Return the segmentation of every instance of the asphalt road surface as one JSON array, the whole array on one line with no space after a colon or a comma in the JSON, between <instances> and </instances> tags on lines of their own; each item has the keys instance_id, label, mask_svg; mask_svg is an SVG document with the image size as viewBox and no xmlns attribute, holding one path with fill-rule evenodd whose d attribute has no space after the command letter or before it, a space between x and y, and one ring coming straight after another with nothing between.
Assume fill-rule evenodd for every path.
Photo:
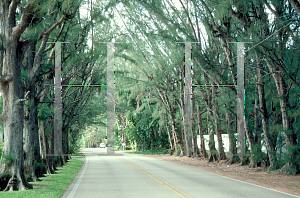
<instances>
[{"instance_id":1,"label":"asphalt road surface","mask_svg":"<svg viewBox=\"0 0 300 198\"><path fill-rule=\"evenodd\" d=\"M221 176L184 166L135 154L130 154L122 153L124 156L106 156L106 149L102 148L91 148L82 150L86 157L84 164L79 172L69 187L61 198L141 198L174 198L179 197L212 198L280 198L291 198L296 196L258 186L240 181Z\"/></svg>"}]
</instances>

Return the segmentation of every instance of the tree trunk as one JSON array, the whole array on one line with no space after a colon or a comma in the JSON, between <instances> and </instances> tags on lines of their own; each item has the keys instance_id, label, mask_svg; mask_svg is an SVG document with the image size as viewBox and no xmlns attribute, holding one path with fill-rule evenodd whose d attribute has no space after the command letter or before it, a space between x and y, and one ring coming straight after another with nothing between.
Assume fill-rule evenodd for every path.
<instances>
[{"instance_id":1,"label":"tree trunk","mask_svg":"<svg viewBox=\"0 0 300 198\"><path fill-rule=\"evenodd\" d=\"M168 136L170 144L171 149L170 150L169 154L171 155L173 153L171 152L175 150L174 145L174 140L171 136L171 133L169 129L169 127L167 124L166 129L167 127Z\"/></svg>"},{"instance_id":2,"label":"tree trunk","mask_svg":"<svg viewBox=\"0 0 300 198\"><path fill-rule=\"evenodd\" d=\"M206 88L206 96L205 100L207 108L207 121L208 127L207 125L209 137L209 155L208 160L209 162L218 160L217 159L217 152L215 147L214 134L212 129L211 128L211 123L213 126L214 120L213 122L212 105L211 103L212 99L211 94L211 90L210 88ZM206 74L203 74L204 78L205 84L209 85L208 79Z\"/></svg>"},{"instance_id":3,"label":"tree trunk","mask_svg":"<svg viewBox=\"0 0 300 198\"><path fill-rule=\"evenodd\" d=\"M276 169L275 164L275 160L273 156L273 151L274 153L275 148L271 140L271 136L269 132L269 118L267 109L266 104L264 88L263 83L262 75L261 73L262 67L258 57L257 53L255 53L255 57L257 64L257 78L258 86L257 84L258 90L259 100L261 116L262 120L263 132L266 145L268 152L269 161L270 161L269 171L274 170Z\"/></svg>"},{"instance_id":4,"label":"tree trunk","mask_svg":"<svg viewBox=\"0 0 300 198\"><path fill-rule=\"evenodd\" d=\"M245 126L245 130L247 138L249 143L249 147L251 155L250 158L252 162L253 160L254 153L253 150L254 141L253 136L253 132L251 130L250 126L248 126L249 124L249 120L248 123L246 121ZM252 166L250 163L250 167L253 167L253 163ZM247 155L246 158L248 158Z\"/></svg>"},{"instance_id":5,"label":"tree trunk","mask_svg":"<svg viewBox=\"0 0 300 198\"><path fill-rule=\"evenodd\" d=\"M251 168L258 167L258 163L261 163L262 161L261 141L260 143L261 140L260 135L261 135L259 127L258 110L258 104L257 93L255 96L255 100L254 117L254 129L253 146L253 155L251 155L251 160L249 166ZM256 85L255 93L256 92L258 92L257 87Z\"/></svg>"},{"instance_id":6,"label":"tree trunk","mask_svg":"<svg viewBox=\"0 0 300 198\"><path fill-rule=\"evenodd\" d=\"M53 125L54 125L53 121L54 121L52 117L51 118L47 118L46 123L47 121L46 126L44 123L44 126L46 134L47 150L47 154L54 154L54 136L53 131L54 133L54 129ZM56 168L55 159L54 161L54 156L47 156L49 165L49 170L50 168L51 173L55 173Z\"/></svg>"},{"instance_id":7,"label":"tree trunk","mask_svg":"<svg viewBox=\"0 0 300 198\"><path fill-rule=\"evenodd\" d=\"M46 142L45 129L44 122L43 120L39 120L38 122L39 130L38 129L39 135L40 151L42 162L45 167L44 170L43 174L51 174L55 171L52 172L50 169L48 159L48 158L50 158L45 155L50 153L47 153L47 146Z\"/></svg>"},{"instance_id":8,"label":"tree trunk","mask_svg":"<svg viewBox=\"0 0 300 198\"><path fill-rule=\"evenodd\" d=\"M38 109L37 107L37 103L35 99L36 91L35 82L30 81L30 70L32 69L34 61L36 44L36 41L33 41L29 46L29 48L27 52L27 59L28 79L29 83L28 81L26 84L27 101L25 101L24 112L25 112L24 117L23 142L24 140L24 173L28 175L29 175L29 177L28 181L33 181L35 182L39 180L35 174L35 168L34 147L35 143L34 142L34 136L36 135L37 131L37 126L35 125L35 121L37 118Z\"/></svg>"},{"instance_id":9,"label":"tree trunk","mask_svg":"<svg viewBox=\"0 0 300 198\"><path fill-rule=\"evenodd\" d=\"M68 129L64 128L62 130L62 152L63 154L67 154L69 153L68 150ZM60 157L62 158L62 165L66 164L68 159L68 156L64 156Z\"/></svg>"},{"instance_id":10,"label":"tree trunk","mask_svg":"<svg viewBox=\"0 0 300 198\"><path fill-rule=\"evenodd\" d=\"M196 126L196 121L195 123L196 116L195 99L196 98L192 98L192 136L193 152L193 156L196 157L200 157L200 154L199 149L197 143L197 133L195 132ZM193 88L193 94L194 92L194 86Z\"/></svg>"},{"instance_id":11,"label":"tree trunk","mask_svg":"<svg viewBox=\"0 0 300 198\"><path fill-rule=\"evenodd\" d=\"M24 112L22 99L24 95L21 79L21 65L23 57L22 48L22 43L19 41L20 35L24 30L22 28L17 30L13 28L16 22L14 13L16 8L7 1L1 3L0 10L1 20L1 34L3 38L4 46L5 50L3 56L3 65L0 80L0 86L3 99L3 111L0 118L2 120L4 129L4 145L2 153L1 160L7 159L7 163L0 163L0 183L2 184L1 188L5 188L4 191L22 190L26 190L33 187L25 180L24 169L23 146L23 136Z\"/></svg>"},{"instance_id":12,"label":"tree trunk","mask_svg":"<svg viewBox=\"0 0 300 198\"><path fill-rule=\"evenodd\" d=\"M170 115L170 119L172 130L172 135L173 137L175 150L177 149L177 145L179 142L176 131L175 122L175 120L173 116L174 116L173 113Z\"/></svg>"},{"instance_id":13,"label":"tree trunk","mask_svg":"<svg viewBox=\"0 0 300 198\"><path fill-rule=\"evenodd\" d=\"M239 161L239 157L237 156L237 152L236 143L237 139L236 139L232 125L233 120L231 115L230 112L226 111L226 120L227 128L229 139L229 146L230 158L228 162L226 163L229 165L238 161Z\"/></svg>"},{"instance_id":14,"label":"tree trunk","mask_svg":"<svg viewBox=\"0 0 300 198\"><path fill-rule=\"evenodd\" d=\"M202 120L202 113L201 115L199 109L199 105L197 102L197 115L198 125L200 140L201 155L205 158L209 157L208 156L206 151L204 138L203 133L204 129L203 131Z\"/></svg>"},{"instance_id":15,"label":"tree trunk","mask_svg":"<svg viewBox=\"0 0 300 198\"><path fill-rule=\"evenodd\" d=\"M226 160L227 159L225 154L223 145L222 136L220 121L219 114L219 108L218 103L216 97L216 89L214 86L212 89L213 100L212 101L213 111L215 126L215 128L217 136L219 156L218 157L218 161L222 160Z\"/></svg>"}]
</instances>

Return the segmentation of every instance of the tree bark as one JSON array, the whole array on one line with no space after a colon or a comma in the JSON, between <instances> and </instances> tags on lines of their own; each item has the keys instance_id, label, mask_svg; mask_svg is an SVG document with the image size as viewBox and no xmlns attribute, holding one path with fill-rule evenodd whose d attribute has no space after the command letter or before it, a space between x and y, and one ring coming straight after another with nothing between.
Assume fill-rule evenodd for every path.
<instances>
[{"instance_id":1,"label":"tree bark","mask_svg":"<svg viewBox=\"0 0 300 198\"><path fill-rule=\"evenodd\" d=\"M24 111L25 112L24 119L23 142L24 140L24 173L29 175L29 177L28 181L34 181L34 182L38 181L38 179L35 173L35 168L34 147L35 143L34 141L34 137L37 133L37 126L35 125L35 121L37 118L38 109L37 106L37 101L35 100L36 90L35 84L30 77L30 72L33 66L34 60L35 55L36 41L33 41L29 46L29 48L27 52L27 63L28 77L28 81L26 84L26 89L27 97L25 102Z\"/></svg>"},{"instance_id":2,"label":"tree bark","mask_svg":"<svg viewBox=\"0 0 300 198\"><path fill-rule=\"evenodd\" d=\"M213 119L212 106L211 102L212 100L211 94L211 90L210 88L206 88L206 96L205 100L207 108L207 121L208 127L207 125L209 137L209 155L208 160L209 162L218 160L217 159L217 152L215 146L214 135L213 131L214 132L211 128L210 124L214 125L212 124L214 123ZM208 79L206 74L204 74L204 78L205 84L209 85Z\"/></svg>"},{"instance_id":3,"label":"tree bark","mask_svg":"<svg viewBox=\"0 0 300 198\"><path fill-rule=\"evenodd\" d=\"M5 184L5 191L22 190L26 190L33 187L25 180L24 169L23 146L23 124L24 120L23 98L24 94L21 79L21 65L23 57L23 43L19 41L21 35L24 31L27 25L28 13L23 13L23 14L18 25L16 27L15 12L17 5L17 1L0 1L0 15L5 18L1 18L1 34L4 41L4 46L5 50L3 56L2 76L3 75L12 77L1 81L0 86L3 99L3 111L1 115L1 119L3 123L4 131L4 144L1 159L7 158L7 163L0 163L0 183ZM25 11L29 12L29 7L27 7Z\"/></svg>"},{"instance_id":4,"label":"tree bark","mask_svg":"<svg viewBox=\"0 0 300 198\"><path fill-rule=\"evenodd\" d=\"M197 102L197 113L198 127L200 139L200 145L201 155L205 158L209 157L208 156L206 151L204 138L203 134L204 130L202 124L202 113L201 115L199 109L199 105Z\"/></svg>"},{"instance_id":5,"label":"tree bark","mask_svg":"<svg viewBox=\"0 0 300 198\"><path fill-rule=\"evenodd\" d=\"M275 164L275 160L272 154L274 152L275 148L271 140L271 136L269 132L269 118L267 109L266 104L264 88L263 84L262 73L261 75L262 66L259 60L257 53L255 53L255 57L257 64L257 78L258 86L257 84L258 90L259 100L261 116L262 120L263 131L264 137L266 144L267 150L269 151L268 155L270 163L269 171L274 170L276 169Z\"/></svg>"},{"instance_id":6,"label":"tree bark","mask_svg":"<svg viewBox=\"0 0 300 198\"><path fill-rule=\"evenodd\" d=\"M48 158L50 158L45 155L50 153L47 153L47 149L46 138L45 131L44 120L39 120L38 123L39 128L38 133L39 131L39 136L40 152L43 165L45 166L43 174L50 174L54 173L54 169L52 172L50 169L48 159Z\"/></svg>"},{"instance_id":7,"label":"tree bark","mask_svg":"<svg viewBox=\"0 0 300 198\"><path fill-rule=\"evenodd\" d=\"M247 138L249 143L249 147L251 155L250 157L251 161L253 161L254 151L253 153L253 148L254 142L253 133L249 125L249 121L245 123L245 130ZM253 163L252 166L250 163L250 167L253 167ZM246 157L247 159L247 156Z\"/></svg>"},{"instance_id":8,"label":"tree bark","mask_svg":"<svg viewBox=\"0 0 300 198\"><path fill-rule=\"evenodd\" d=\"M170 132L168 124L167 123L166 129L167 127L168 136L170 144L170 148L171 146L169 154L171 155L173 153L171 152L175 150L174 145L174 141L171 135L171 132Z\"/></svg>"},{"instance_id":9,"label":"tree bark","mask_svg":"<svg viewBox=\"0 0 300 198\"><path fill-rule=\"evenodd\" d=\"M231 115L230 112L226 111L226 120L227 128L229 139L229 146L230 158L227 163L229 165L238 161L239 161L239 157L237 156L237 152L236 143L237 139L236 139L232 125L233 120Z\"/></svg>"},{"instance_id":10,"label":"tree bark","mask_svg":"<svg viewBox=\"0 0 300 198\"><path fill-rule=\"evenodd\" d=\"M212 101L213 110L214 120L215 128L217 136L218 146L218 151L219 155L218 157L218 161L222 160L226 160L227 159L225 154L223 145L222 136L221 128L220 123L219 112L219 108L218 103L216 97L216 89L214 86L212 89L213 100Z\"/></svg>"},{"instance_id":11,"label":"tree bark","mask_svg":"<svg viewBox=\"0 0 300 198\"><path fill-rule=\"evenodd\" d=\"M49 134L46 133L46 126L47 120L41 119L39 119L38 122L38 128L39 144L41 159L44 166L45 166L43 174L52 174L54 173L54 169L51 168L51 165L50 165L53 160L53 156L47 156L47 154L53 154L49 148L49 142L47 137L49 137ZM39 98L40 102L49 102L45 99L47 99L47 94L50 90L50 89L47 85L44 89L40 86L38 86L38 90L41 91L41 97ZM51 83L51 80L47 77L46 76L44 83L45 84ZM47 105L47 103L43 103L41 104ZM44 90L39 90L42 89Z\"/></svg>"},{"instance_id":12,"label":"tree bark","mask_svg":"<svg viewBox=\"0 0 300 198\"><path fill-rule=\"evenodd\" d=\"M195 131L196 127L196 123L195 121L196 117L195 98L192 98L192 136L193 152L193 156L196 157L200 157L200 154L199 149L197 143L197 133ZM192 87L193 91L192 93L194 93L194 87Z\"/></svg>"}]
</instances>

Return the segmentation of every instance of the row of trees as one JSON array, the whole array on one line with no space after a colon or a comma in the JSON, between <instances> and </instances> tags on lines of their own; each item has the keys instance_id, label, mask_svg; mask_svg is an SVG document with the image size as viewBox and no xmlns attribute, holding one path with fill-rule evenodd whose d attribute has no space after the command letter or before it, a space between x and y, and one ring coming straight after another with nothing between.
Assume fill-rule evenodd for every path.
<instances>
[{"instance_id":1,"label":"row of trees","mask_svg":"<svg viewBox=\"0 0 300 198\"><path fill-rule=\"evenodd\" d=\"M157 147L166 148L188 156L199 156L196 144L196 134L201 136L201 155L207 157L209 161L227 159L222 144L222 133L228 133L230 141L230 158L228 163L239 161L241 165L247 164L251 167L266 165L271 170L281 169L280 173L289 174L298 174L300 169L299 124L299 103L299 2L290 0L278 1L257 0L245 1L212 1L200 0L184 1L180 0L181 9L170 0L154 1L131 1L116 2L115 12L122 18L123 26L130 35L129 39L133 42L128 60L128 71L126 83L120 84L116 89L118 93L116 101L119 127L118 134L122 136L124 141L129 140L139 145L144 144L148 149ZM237 61L236 45L230 42L249 41L254 43L245 45L245 99L246 137L248 141L247 152L251 157L237 157L236 132L236 88L232 87L193 87L193 97L192 104L193 108L192 137L185 138L183 114L184 114L184 44L174 43L187 41L200 42L193 46L192 52L193 70L193 84L231 84L236 85ZM283 144L287 146L287 152L282 159L276 156L276 151L280 150L282 146L276 140L284 134ZM203 137L204 133L209 135L209 148L205 148ZM267 156L262 151L261 140L267 147ZM214 134L216 134L219 147L217 152L215 146ZM162 140L168 138L167 146ZM205 149L209 150L208 156Z\"/></svg>"},{"instance_id":2,"label":"row of trees","mask_svg":"<svg viewBox=\"0 0 300 198\"><path fill-rule=\"evenodd\" d=\"M0 171L1 190L23 190L31 187L27 179L34 181L44 173L54 173L55 167L65 164L69 157L55 157L45 155L53 152L53 91L52 87L54 74L53 66L55 57L54 45L46 42L70 41L70 45L62 44L62 84L105 84L106 62L106 45L97 43L113 40L132 42L116 45L116 110L118 127L116 137L120 136L123 142L129 141L138 145L144 145L144 149L159 148L170 148L170 152L191 156L200 156L196 141L197 133L201 138L201 156L208 157L209 161L227 159L222 144L222 133L228 133L230 140L230 164L238 160L245 165L249 159L251 166L269 165L269 171L280 168L282 173L297 174L300 168L298 103L299 91L299 3L295 0L273 1L269 0L233 1L227 0L217 1L197 0L185 1L179 0L181 9L170 0L152 1L119 0L95 2L88 20L80 15L79 8L85 1L69 1L49 0L39 1L1 0L0 5L1 29L1 71L0 86L3 99L3 111L0 117L3 123L4 133L4 146L1 158ZM246 85L246 134L249 144L247 148L252 157L239 159L236 155L235 123L236 91L234 87L219 88L215 87L193 87L193 108L192 137L186 136L184 128L184 45L175 42L196 41L192 51L193 69L193 84L236 84L236 47L230 42L245 41L253 41L253 44L247 44L245 77ZM63 108L63 153L69 153L83 133L79 130L93 124L101 125L105 116L105 90L85 87L67 87L62 88ZM276 152L280 147L277 143L277 137L283 132L288 152L283 159L276 156ZM85 134L85 140L91 146L97 145L94 139L101 140L96 128L91 135ZM204 133L209 135L209 152L207 155L203 137ZM265 142L268 152L266 157L261 151L261 140ZM92 29L92 48L87 47L87 39ZM36 163L41 163L45 167L38 173L35 169ZM219 147L218 152L215 147L214 133L216 134ZM115 20L118 15L122 24L117 24Z\"/></svg>"},{"instance_id":3,"label":"row of trees","mask_svg":"<svg viewBox=\"0 0 300 198\"><path fill-rule=\"evenodd\" d=\"M54 42L69 42L69 44L62 43L62 85L77 84L81 85L90 84L105 84L106 58L106 45L100 45L91 50L88 46L88 36L94 22L109 26L109 19L105 14L105 3L94 5L99 7L95 12L88 13L93 16L93 21L86 17L80 15L79 8L87 3L81 0L69 0L65 1L55 0L46 0L42 1L36 0L29 1L11 0L0 0L1 35L0 68L1 68L0 85L3 102L3 110L0 118L3 124L4 132L4 145L0 165L0 189L5 191L22 190L33 188L27 181L36 181L45 174L55 174L56 167L64 165L70 156L53 156L54 138L53 120L54 116L54 93L53 86L55 55ZM90 125L99 125L104 124L97 119L105 116L105 91L102 87L97 88L80 86L62 86L62 101L63 117L62 136L63 154L71 154L78 145L78 140L82 135L80 130ZM103 30L99 36L106 40L111 40L112 36Z\"/></svg>"}]
</instances>

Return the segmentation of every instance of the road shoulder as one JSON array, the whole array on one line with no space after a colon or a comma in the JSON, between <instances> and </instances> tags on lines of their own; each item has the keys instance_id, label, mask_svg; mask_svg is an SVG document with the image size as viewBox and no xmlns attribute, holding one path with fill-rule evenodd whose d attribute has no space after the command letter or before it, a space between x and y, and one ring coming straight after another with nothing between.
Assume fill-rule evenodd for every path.
<instances>
[{"instance_id":1,"label":"road shoulder","mask_svg":"<svg viewBox=\"0 0 300 198\"><path fill-rule=\"evenodd\" d=\"M248 168L248 166L238 166L238 164L233 164L228 166L224 161L219 163L215 162L208 163L205 159L184 157L165 155L149 155L141 154L144 156L166 161L186 166L208 172L223 176L242 181L264 187L283 192L295 195L300 197L300 175L293 176L281 175L277 173L265 173L266 169L258 168Z\"/></svg>"}]
</instances>

